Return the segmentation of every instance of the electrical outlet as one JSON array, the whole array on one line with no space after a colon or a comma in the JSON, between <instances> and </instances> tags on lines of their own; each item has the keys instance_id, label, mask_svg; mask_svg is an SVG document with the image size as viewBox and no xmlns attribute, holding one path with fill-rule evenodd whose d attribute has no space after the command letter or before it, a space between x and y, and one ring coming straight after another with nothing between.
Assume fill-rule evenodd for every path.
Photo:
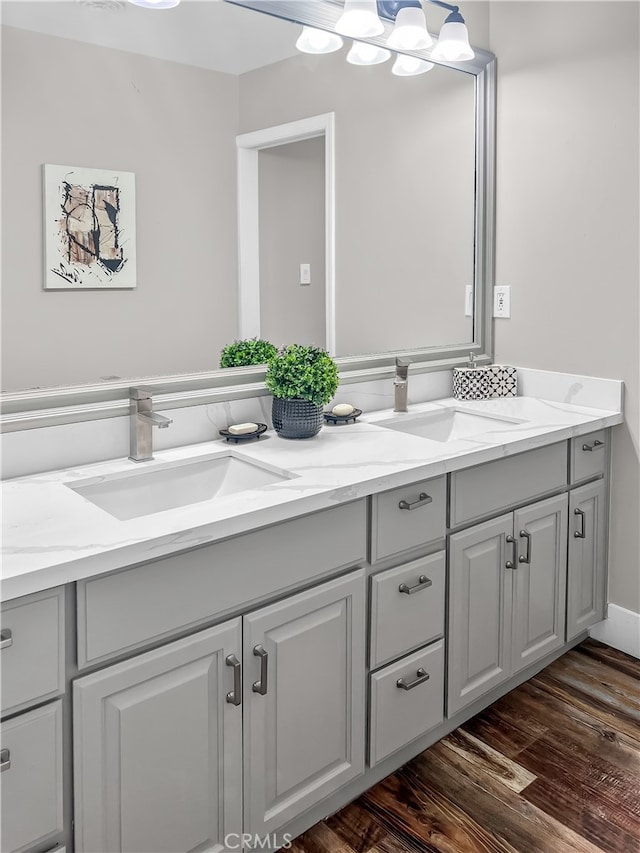
<instances>
[{"instance_id":1,"label":"electrical outlet","mask_svg":"<svg viewBox=\"0 0 640 853\"><path fill-rule=\"evenodd\" d=\"M465 317L473 317L473 285L466 285L465 288Z\"/></svg>"},{"instance_id":2,"label":"electrical outlet","mask_svg":"<svg viewBox=\"0 0 640 853\"><path fill-rule=\"evenodd\" d=\"M300 263L300 285L311 285L311 278L310 263Z\"/></svg>"},{"instance_id":3,"label":"electrical outlet","mask_svg":"<svg viewBox=\"0 0 640 853\"><path fill-rule=\"evenodd\" d=\"M494 318L510 318L511 314L510 301L510 286L496 286L494 289L494 309L493 314Z\"/></svg>"}]
</instances>

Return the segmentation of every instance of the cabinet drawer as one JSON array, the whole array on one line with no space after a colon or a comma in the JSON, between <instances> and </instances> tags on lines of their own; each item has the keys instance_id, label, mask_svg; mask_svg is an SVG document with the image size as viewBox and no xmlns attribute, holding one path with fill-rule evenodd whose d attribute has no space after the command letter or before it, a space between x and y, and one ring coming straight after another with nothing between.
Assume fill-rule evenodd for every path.
<instances>
[{"instance_id":1,"label":"cabinet drawer","mask_svg":"<svg viewBox=\"0 0 640 853\"><path fill-rule=\"evenodd\" d=\"M62 703L59 701L20 715L2 724L1 741L3 766L1 791L2 821L2 853L9 853L32 845L63 829L62 786Z\"/></svg>"},{"instance_id":2,"label":"cabinet drawer","mask_svg":"<svg viewBox=\"0 0 640 853\"><path fill-rule=\"evenodd\" d=\"M567 443L563 442L453 473L451 479L450 527L455 527L466 522L483 517L536 498L567 484Z\"/></svg>"},{"instance_id":3,"label":"cabinet drawer","mask_svg":"<svg viewBox=\"0 0 640 853\"><path fill-rule=\"evenodd\" d=\"M571 439L571 482L575 483L596 476L604 474L607 460L607 433L604 429L581 437Z\"/></svg>"},{"instance_id":4,"label":"cabinet drawer","mask_svg":"<svg viewBox=\"0 0 640 853\"><path fill-rule=\"evenodd\" d=\"M61 587L7 602L2 605L2 648L0 652L2 697L2 715L20 710L30 704L51 698L64 691L64 590Z\"/></svg>"},{"instance_id":5,"label":"cabinet drawer","mask_svg":"<svg viewBox=\"0 0 640 853\"><path fill-rule=\"evenodd\" d=\"M412 654L370 676L371 705L370 718L370 742L369 763L373 766L391 754L441 723L444 718L444 641L440 640L427 648Z\"/></svg>"},{"instance_id":6,"label":"cabinet drawer","mask_svg":"<svg viewBox=\"0 0 640 853\"><path fill-rule=\"evenodd\" d=\"M445 551L432 555L377 574L371 578L371 608L370 665L372 669L442 636L444 631L445 565Z\"/></svg>"},{"instance_id":7,"label":"cabinet drawer","mask_svg":"<svg viewBox=\"0 0 640 853\"><path fill-rule=\"evenodd\" d=\"M80 668L118 653L131 650L241 608L248 609L253 602L323 576L335 569L352 566L364 560L366 555L366 505L363 499L177 555L78 583L78 660Z\"/></svg>"},{"instance_id":8,"label":"cabinet drawer","mask_svg":"<svg viewBox=\"0 0 640 853\"><path fill-rule=\"evenodd\" d=\"M445 536L446 512L446 492L445 477L420 482L376 495L373 499L371 561L374 563L392 555L427 543Z\"/></svg>"}]
</instances>

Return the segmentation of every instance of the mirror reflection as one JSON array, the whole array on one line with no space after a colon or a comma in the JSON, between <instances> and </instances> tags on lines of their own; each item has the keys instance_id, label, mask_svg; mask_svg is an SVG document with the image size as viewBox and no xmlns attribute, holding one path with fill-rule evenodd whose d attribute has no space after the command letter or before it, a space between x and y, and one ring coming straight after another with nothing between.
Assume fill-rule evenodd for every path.
<instances>
[{"instance_id":1,"label":"mirror reflection","mask_svg":"<svg viewBox=\"0 0 640 853\"><path fill-rule=\"evenodd\" d=\"M329 317L338 357L468 342L473 340L473 319L465 314L465 289L474 282L474 76L440 66L418 77L395 77L388 65L356 67L345 62L347 47L331 55L310 56L294 50L301 26L221 2L185 2L169 12L155 14L122 2L109 12L74 3L3 2L3 156L4 160L3 333L2 391L213 370L218 369L220 349L239 335L236 136L323 113L335 114L335 313ZM260 151L259 206L260 334L279 345L293 340L325 345L328 338L324 138L319 137ZM135 172L137 284L133 290L43 291L42 165L46 163Z\"/></svg>"}]
</instances>

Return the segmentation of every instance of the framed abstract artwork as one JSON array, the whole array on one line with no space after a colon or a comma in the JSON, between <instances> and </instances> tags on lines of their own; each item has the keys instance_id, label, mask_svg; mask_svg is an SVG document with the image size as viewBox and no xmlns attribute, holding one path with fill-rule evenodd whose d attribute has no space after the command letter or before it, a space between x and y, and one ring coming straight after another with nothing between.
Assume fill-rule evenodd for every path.
<instances>
[{"instance_id":1,"label":"framed abstract artwork","mask_svg":"<svg viewBox=\"0 0 640 853\"><path fill-rule=\"evenodd\" d=\"M44 168L44 222L45 289L128 289L136 287L135 195L135 173L52 165L46 164Z\"/></svg>"}]
</instances>

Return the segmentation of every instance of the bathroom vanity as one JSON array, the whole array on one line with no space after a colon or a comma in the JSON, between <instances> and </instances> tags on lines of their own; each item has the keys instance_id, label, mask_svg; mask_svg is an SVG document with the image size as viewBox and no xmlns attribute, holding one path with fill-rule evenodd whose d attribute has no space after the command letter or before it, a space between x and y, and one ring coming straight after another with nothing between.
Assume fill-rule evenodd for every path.
<instances>
[{"instance_id":1,"label":"bathroom vanity","mask_svg":"<svg viewBox=\"0 0 640 853\"><path fill-rule=\"evenodd\" d=\"M121 460L6 481L2 642L2 763L3 850L39 853L65 845L78 851L220 851L239 848L241 833L270 838L272 849L337 809L587 636L587 628L604 617L610 428L622 421L621 413L521 397L462 404L452 400L413 406L402 419L382 411L349 426L327 427L310 442L287 442L272 435L237 448L218 442L166 451L140 466ZM177 494L183 471L231 459L273 475L269 484L246 487L226 474L230 492L211 499L178 505L157 511L121 509L127 493L151 471L171 478L166 488Z\"/></svg>"}]
</instances>

